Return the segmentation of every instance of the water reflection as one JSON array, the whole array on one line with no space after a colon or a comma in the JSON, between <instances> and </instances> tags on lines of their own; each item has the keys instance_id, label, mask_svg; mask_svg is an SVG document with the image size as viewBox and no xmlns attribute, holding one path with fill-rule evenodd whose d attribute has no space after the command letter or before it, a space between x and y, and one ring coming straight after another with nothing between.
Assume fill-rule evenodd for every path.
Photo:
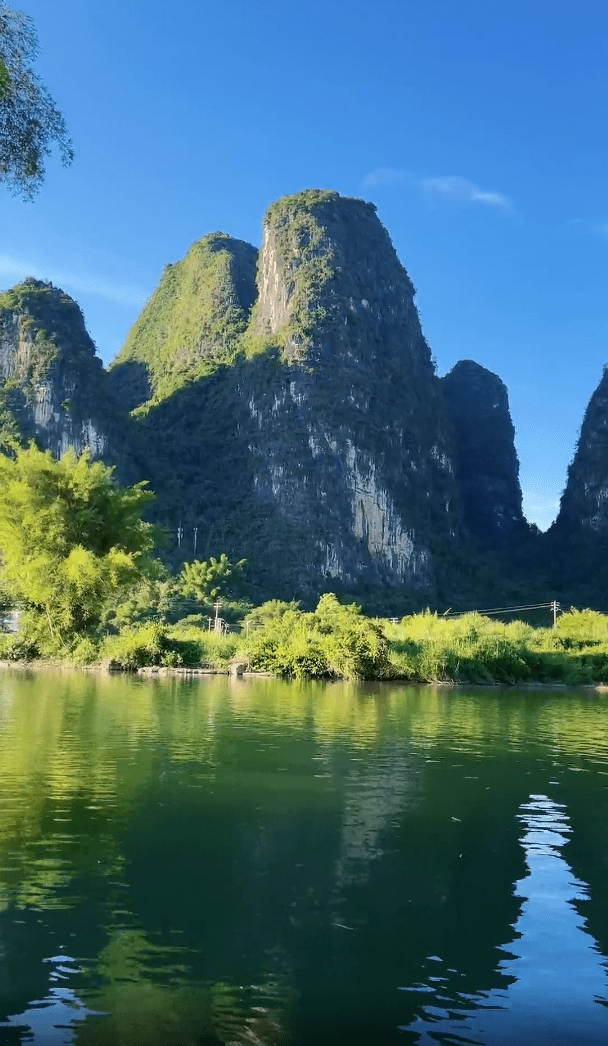
<instances>
[{"instance_id":1,"label":"water reflection","mask_svg":"<svg viewBox=\"0 0 608 1046\"><path fill-rule=\"evenodd\" d=\"M304 1046L389 1046L422 1042L543 1043L539 1027L555 1009L554 993L562 999L559 1022L580 1046L591 1044L598 1028L608 1042L608 1011L592 1000L605 994L603 966L586 926L608 948L608 720L602 702L584 697L382 686L288 684L274 680L145 681L83 676L7 677L0 676L0 1021L0 1044L107 1046L215 1046L228 1043Z\"/></svg>"},{"instance_id":2,"label":"water reflection","mask_svg":"<svg viewBox=\"0 0 608 1046\"><path fill-rule=\"evenodd\" d=\"M433 1002L424 1008L423 1015L405 1030L417 1033L417 1043L469 1043L498 1046L534 1043L540 1046L605 1045L608 1027L604 1008L608 988L605 963L573 902L589 899L586 884L574 877L561 852L571 832L564 806L544 795L530 795L530 801L522 806L519 818L525 831L521 841L525 851L528 875L516 884L516 895L524 899L521 914L514 927L515 937L499 967L505 979L505 988L471 995L452 991L442 982L455 983L443 973L428 980L438 982L413 989L433 994Z\"/></svg>"},{"instance_id":3,"label":"water reflection","mask_svg":"<svg viewBox=\"0 0 608 1046\"><path fill-rule=\"evenodd\" d=\"M49 982L57 987L50 987L47 996L42 1000L33 1000L23 1012L17 1015L10 1015L6 1021L0 1021L0 1041L8 1043L26 1042L38 1046L65 1046L75 1042L75 1028L88 1018L105 1017L106 1013L88 1009L82 1002L67 982L79 972L74 959L67 955L59 955L42 960L50 965Z\"/></svg>"}]
</instances>

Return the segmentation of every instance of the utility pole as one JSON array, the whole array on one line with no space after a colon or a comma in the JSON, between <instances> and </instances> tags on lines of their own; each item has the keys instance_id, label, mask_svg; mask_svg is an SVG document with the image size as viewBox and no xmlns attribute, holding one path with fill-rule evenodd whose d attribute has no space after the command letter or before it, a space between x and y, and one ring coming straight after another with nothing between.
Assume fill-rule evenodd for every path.
<instances>
[{"instance_id":1,"label":"utility pole","mask_svg":"<svg viewBox=\"0 0 608 1046\"><path fill-rule=\"evenodd\" d=\"M194 528L194 559L196 559L197 541L198 528L196 525Z\"/></svg>"},{"instance_id":2,"label":"utility pole","mask_svg":"<svg viewBox=\"0 0 608 1046\"><path fill-rule=\"evenodd\" d=\"M183 528L180 521L180 524L177 529L178 548L181 548L181 542L183 535Z\"/></svg>"},{"instance_id":3,"label":"utility pole","mask_svg":"<svg viewBox=\"0 0 608 1046\"><path fill-rule=\"evenodd\" d=\"M555 600L552 601L553 623L553 627L556 628L557 620L557 614L560 607L559 603Z\"/></svg>"},{"instance_id":4,"label":"utility pole","mask_svg":"<svg viewBox=\"0 0 608 1046\"><path fill-rule=\"evenodd\" d=\"M219 612L222 607L222 603L218 601L213 604L215 611L215 617L214 630L216 633L221 631L221 620L219 617Z\"/></svg>"}]
</instances>

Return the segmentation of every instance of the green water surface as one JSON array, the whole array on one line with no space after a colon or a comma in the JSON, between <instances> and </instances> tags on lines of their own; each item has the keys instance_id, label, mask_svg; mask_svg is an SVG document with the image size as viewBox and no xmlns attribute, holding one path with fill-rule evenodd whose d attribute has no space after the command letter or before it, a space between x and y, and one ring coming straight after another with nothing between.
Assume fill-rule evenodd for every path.
<instances>
[{"instance_id":1,"label":"green water surface","mask_svg":"<svg viewBox=\"0 0 608 1046\"><path fill-rule=\"evenodd\" d=\"M14 671L0 675L0 1043L42 1046L219 1046L223 1044L292 1044L296 1046L408 1046L419 1043L477 1043L486 1046L585 1046L608 1043L608 696L561 691L467 690L382 684L305 684L215 677L193 682Z\"/></svg>"}]
</instances>

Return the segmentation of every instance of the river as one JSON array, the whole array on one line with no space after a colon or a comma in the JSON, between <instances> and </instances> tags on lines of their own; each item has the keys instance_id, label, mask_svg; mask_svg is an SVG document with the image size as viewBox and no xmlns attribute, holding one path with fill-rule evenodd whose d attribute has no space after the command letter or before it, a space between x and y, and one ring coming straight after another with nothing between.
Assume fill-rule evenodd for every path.
<instances>
[{"instance_id":1,"label":"river","mask_svg":"<svg viewBox=\"0 0 608 1046\"><path fill-rule=\"evenodd\" d=\"M268 679L145 679L87 674L9 672L0 675L0 1043L42 1046L216 1046L247 1043L267 1046L376 1046L473 1043L485 1046L605 1046L608 1036L608 696L581 692L417 687L387 684L300 684Z\"/></svg>"}]
</instances>

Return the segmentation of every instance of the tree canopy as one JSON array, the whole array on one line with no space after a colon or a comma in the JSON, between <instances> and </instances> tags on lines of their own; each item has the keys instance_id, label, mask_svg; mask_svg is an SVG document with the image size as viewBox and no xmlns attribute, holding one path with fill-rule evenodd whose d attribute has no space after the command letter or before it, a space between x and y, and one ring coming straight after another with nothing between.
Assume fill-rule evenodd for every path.
<instances>
[{"instance_id":1,"label":"tree canopy","mask_svg":"<svg viewBox=\"0 0 608 1046\"><path fill-rule=\"evenodd\" d=\"M16 11L0 0L0 177L14 194L20 194L30 200L39 190L45 177L45 159L51 152L51 143L57 143L64 167L73 161L73 150L64 119L47 89L31 66L39 51L37 34L32 19L24 13Z\"/></svg>"},{"instance_id":2,"label":"tree canopy","mask_svg":"<svg viewBox=\"0 0 608 1046\"><path fill-rule=\"evenodd\" d=\"M181 592L186 596L192 596L201 603L220 598L236 598L242 585L243 573L247 561L243 559L233 564L223 552L218 559L212 556L209 561L202 561L196 560L191 563L185 563L179 581Z\"/></svg>"},{"instance_id":3,"label":"tree canopy","mask_svg":"<svg viewBox=\"0 0 608 1046\"><path fill-rule=\"evenodd\" d=\"M47 649L65 644L95 628L101 620L106 602L141 581L154 541L154 528L140 517L152 494L143 489L144 483L122 490L113 478L113 470L102 463L92 461L87 451L79 457L71 449L58 461L33 445L16 451L14 458L0 456L0 586L27 610L30 625Z\"/></svg>"}]
</instances>

